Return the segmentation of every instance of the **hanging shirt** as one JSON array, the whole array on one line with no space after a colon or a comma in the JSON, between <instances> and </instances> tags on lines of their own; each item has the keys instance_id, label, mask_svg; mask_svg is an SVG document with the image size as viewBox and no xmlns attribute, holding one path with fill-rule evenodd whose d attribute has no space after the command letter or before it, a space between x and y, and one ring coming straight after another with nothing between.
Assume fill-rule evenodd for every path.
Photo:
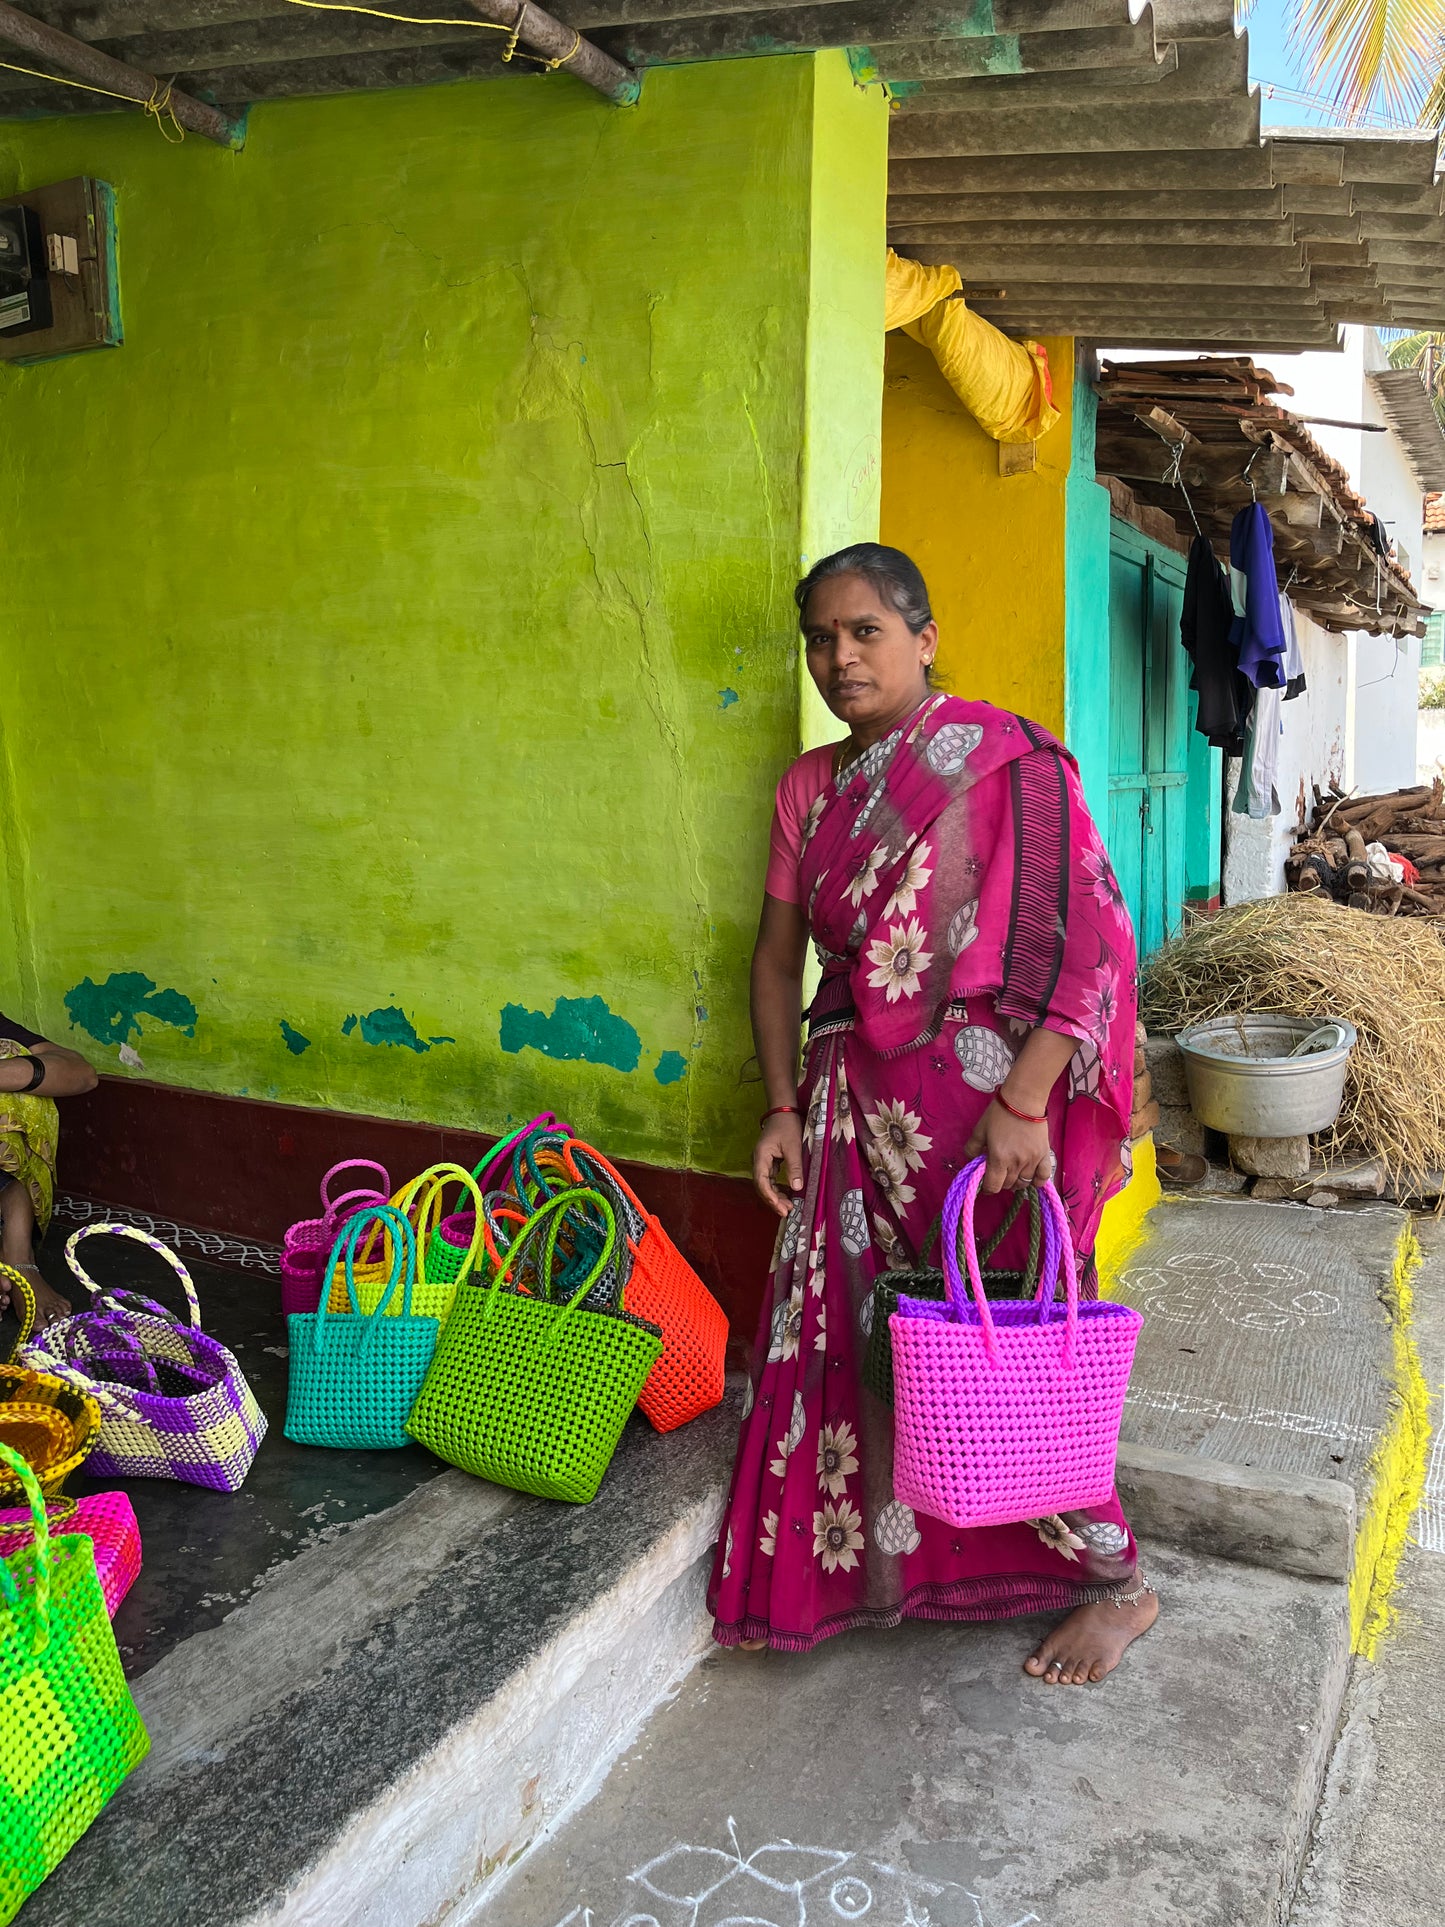
<instances>
[{"instance_id":1,"label":"hanging shirt","mask_svg":"<svg viewBox=\"0 0 1445 1927\"><path fill-rule=\"evenodd\" d=\"M1239 780L1233 807L1234 812L1258 820L1280 814L1281 807L1276 788L1276 778L1282 729L1281 710L1284 693L1281 688L1263 688L1257 692L1248 723Z\"/></svg>"},{"instance_id":2,"label":"hanging shirt","mask_svg":"<svg viewBox=\"0 0 1445 1927\"><path fill-rule=\"evenodd\" d=\"M1191 543L1180 624L1180 640L1191 661L1190 687L1199 697L1195 727L1213 745L1236 757L1243 753L1243 727L1254 690L1239 676L1237 648L1231 637L1234 614L1229 581L1207 538L1201 534Z\"/></svg>"},{"instance_id":3,"label":"hanging shirt","mask_svg":"<svg viewBox=\"0 0 1445 1927\"><path fill-rule=\"evenodd\" d=\"M1230 543L1231 584L1235 616L1230 635L1237 650L1239 672L1256 688L1282 688L1286 680L1283 665L1286 643L1281 613L1281 600L1274 559L1273 531L1266 510L1256 501L1238 512L1232 523Z\"/></svg>"},{"instance_id":4,"label":"hanging shirt","mask_svg":"<svg viewBox=\"0 0 1445 1927\"><path fill-rule=\"evenodd\" d=\"M1280 611L1286 646L1283 664L1285 678L1284 701L1292 700L1305 693L1306 683L1302 655L1298 638L1293 606L1282 592L1280 599Z\"/></svg>"}]
</instances>

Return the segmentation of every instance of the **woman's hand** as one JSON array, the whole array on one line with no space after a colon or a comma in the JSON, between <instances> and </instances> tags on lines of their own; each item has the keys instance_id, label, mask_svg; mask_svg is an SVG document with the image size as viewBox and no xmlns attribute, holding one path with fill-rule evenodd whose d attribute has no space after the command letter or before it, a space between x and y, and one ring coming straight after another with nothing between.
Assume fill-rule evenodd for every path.
<instances>
[{"instance_id":1,"label":"woman's hand","mask_svg":"<svg viewBox=\"0 0 1445 1927\"><path fill-rule=\"evenodd\" d=\"M803 1191L802 1118L793 1111L767 1118L758 1138L753 1160L753 1176L759 1195L781 1217L786 1217Z\"/></svg>"},{"instance_id":2,"label":"woman's hand","mask_svg":"<svg viewBox=\"0 0 1445 1927\"><path fill-rule=\"evenodd\" d=\"M1052 1179L1056 1164L1050 1148L1047 1120L1034 1123L1015 1118L998 1102L990 1102L975 1128L964 1151L965 1162L983 1154L987 1161L981 1188L984 1193L994 1193Z\"/></svg>"}]
</instances>

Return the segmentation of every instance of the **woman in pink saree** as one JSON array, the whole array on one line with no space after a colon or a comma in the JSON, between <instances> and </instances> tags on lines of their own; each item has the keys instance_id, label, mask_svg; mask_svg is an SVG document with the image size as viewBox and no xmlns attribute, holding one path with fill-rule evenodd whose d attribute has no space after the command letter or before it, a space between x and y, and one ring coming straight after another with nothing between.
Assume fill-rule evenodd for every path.
<instances>
[{"instance_id":1,"label":"woman in pink saree","mask_svg":"<svg viewBox=\"0 0 1445 1927\"><path fill-rule=\"evenodd\" d=\"M974 1530L959 1530L900 1505L892 1489L892 1411L862 1381L876 1274L918 1259L955 1173L977 1154L988 1161L977 1221L981 1239L1001 1223L1013 1189L1052 1176L1066 1205L1086 1292L1098 1291L1091 1257L1102 1208L1126 1177L1134 1047L1136 952L1127 911L1068 753L1033 722L929 686L937 635L921 574L901 552L866 543L820 561L796 591L810 674L849 738L799 759L782 780L752 984L753 1027L768 1105L754 1159L758 1188L782 1220L709 1599L719 1643L805 1652L835 1632L917 1618L969 1621L1048 1612L1066 1614L1023 1663L1047 1684L1100 1680L1158 1613L1117 1499L1097 1510ZM802 972L810 936L822 970L798 1080ZM1020 1218L992 1262L1020 1267L1028 1238Z\"/></svg>"}]
</instances>

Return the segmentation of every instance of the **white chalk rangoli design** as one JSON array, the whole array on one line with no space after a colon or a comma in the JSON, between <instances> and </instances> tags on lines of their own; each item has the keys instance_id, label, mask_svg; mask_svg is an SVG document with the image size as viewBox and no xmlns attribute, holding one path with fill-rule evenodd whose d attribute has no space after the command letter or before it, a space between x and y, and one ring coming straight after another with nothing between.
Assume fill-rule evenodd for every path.
<instances>
[{"instance_id":1,"label":"white chalk rangoli design","mask_svg":"<svg viewBox=\"0 0 1445 1927\"><path fill-rule=\"evenodd\" d=\"M862 1853L842 1849L801 1846L783 1838L743 1853L734 1819L727 1822L728 1848L676 1844L627 1876L627 1884L638 1890L638 1906L627 1905L612 1918L585 1905L575 1906L556 1927L820 1927L863 1922L869 1927L943 1927L956 1921L960 1927L1043 1927L1035 1912L1006 1917L986 1912L980 1898L958 1883L930 1880Z\"/></svg>"}]
</instances>

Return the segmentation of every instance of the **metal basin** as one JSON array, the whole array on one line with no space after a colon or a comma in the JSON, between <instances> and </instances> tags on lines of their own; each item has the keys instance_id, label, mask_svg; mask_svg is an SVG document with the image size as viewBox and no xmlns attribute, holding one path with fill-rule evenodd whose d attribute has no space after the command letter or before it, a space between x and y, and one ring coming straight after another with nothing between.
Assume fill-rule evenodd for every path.
<instances>
[{"instance_id":1,"label":"metal basin","mask_svg":"<svg viewBox=\"0 0 1445 1927\"><path fill-rule=\"evenodd\" d=\"M1175 1040L1182 1054L1191 1106L1200 1123L1227 1134L1267 1138L1295 1137L1328 1129L1338 1119L1349 1058L1357 1032L1347 1021L1324 1018L1309 1020L1268 1013L1218 1018L1185 1028ZM1298 1057L1290 1053L1328 1024L1338 1029L1339 1040Z\"/></svg>"}]
</instances>

